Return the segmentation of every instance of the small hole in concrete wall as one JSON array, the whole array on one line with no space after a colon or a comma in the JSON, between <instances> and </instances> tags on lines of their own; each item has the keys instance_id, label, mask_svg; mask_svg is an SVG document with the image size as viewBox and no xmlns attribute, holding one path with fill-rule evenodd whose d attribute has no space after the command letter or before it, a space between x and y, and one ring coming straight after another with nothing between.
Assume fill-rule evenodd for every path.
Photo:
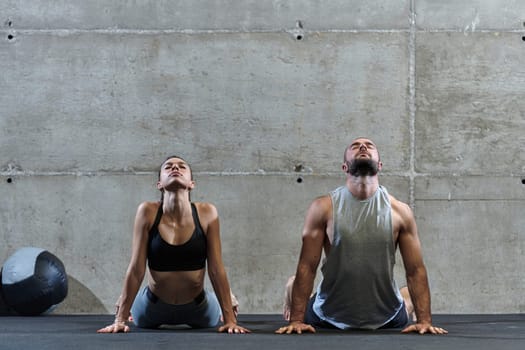
<instances>
[{"instance_id":1,"label":"small hole in concrete wall","mask_svg":"<svg viewBox=\"0 0 525 350\"><path fill-rule=\"evenodd\" d=\"M302 40L303 38L303 36L301 35L296 35L296 40Z\"/></svg>"},{"instance_id":2,"label":"small hole in concrete wall","mask_svg":"<svg viewBox=\"0 0 525 350\"><path fill-rule=\"evenodd\" d=\"M7 178L6 182L8 183L12 183L13 181L13 179L11 178Z\"/></svg>"},{"instance_id":3,"label":"small hole in concrete wall","mask_svg":"<svg viewBox=\"0 0 525 350\"><path fill-rule=\"evenodd\" d=\"M521 180L521 183L525 185L525 178Z\"/></svg>"},{"instance_id":4,"label":"small hole in concrete wall","mask_svg":"<svg viewBox=\"0 0 525 350\"><path fill-rule=\"evenodd\" d=\"M296 181L298 182L296 183L302 183L303 181L302 177L298 177Z\"/></svg>"},{"instance_id":5,"label":"small hole in concrete wall","mask_svg":"<svg viewBox=\"0 0 525 350\"><path fill-rule=\"evenodd\" d=\"M14 35L10 34L8 34L7 39L9 40L13 40L14 39Z\"/></svg>"}]
</instances>

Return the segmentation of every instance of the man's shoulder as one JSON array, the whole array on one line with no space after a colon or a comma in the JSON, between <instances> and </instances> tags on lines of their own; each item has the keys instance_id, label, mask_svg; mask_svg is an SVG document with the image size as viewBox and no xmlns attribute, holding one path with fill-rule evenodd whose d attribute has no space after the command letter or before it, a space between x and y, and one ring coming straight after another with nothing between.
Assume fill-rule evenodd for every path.
<instances>
[{"instance_id":1,"label":"man's shoulder","mask_svg":"<svg viewBox=\"0 0 525 350\"><path fill-rule=\"evenodd\" d=\"M389 194L390 201L392 210L403 218L408 218L413 216L412 211L412 210L408 204L402 201L397 199L393 196Z\"/></svg>"},{"instance_id":2,"label":"man's shoulder","mask_svg":"<svg viewBox=\"0 0 525 350\"><path fill-rule=\"evenodd\" d=\"M322 212L331 212L332 204L331 196L328 194L317 197L313 200L310 205L310 211L315 210L313 211Z\"/></svg>"},{"instance_id":3,"label":"man's shoulder","mask_svg":"<svg viewBox=\"0 0 525 350\"><path fill-rule=\"evenodd\" d=\"M331 202L331 198L330 194L324 194L326 195L322 195L315 198L312 202L313 203L321 204Z\"/></svg>"}]
</instances>

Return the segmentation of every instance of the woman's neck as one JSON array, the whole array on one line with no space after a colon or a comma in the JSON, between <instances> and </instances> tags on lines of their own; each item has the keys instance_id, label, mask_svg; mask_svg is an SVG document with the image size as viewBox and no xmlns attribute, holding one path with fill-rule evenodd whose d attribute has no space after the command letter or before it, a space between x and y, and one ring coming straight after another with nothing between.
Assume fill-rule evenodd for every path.
<instances>
[{"instance_id":1,"label":"woman's neck","mask_svg":"<svg viewBox=\"0 0 525 350\"><path fill-rule=\"evenodd\" d=\"M162 204L163 208L163 213L175 220L179 220L191 213L191 204L188 193L186 192L177 193L173 192L166 192L164 195Z\"/></svg>"}]
</instances>

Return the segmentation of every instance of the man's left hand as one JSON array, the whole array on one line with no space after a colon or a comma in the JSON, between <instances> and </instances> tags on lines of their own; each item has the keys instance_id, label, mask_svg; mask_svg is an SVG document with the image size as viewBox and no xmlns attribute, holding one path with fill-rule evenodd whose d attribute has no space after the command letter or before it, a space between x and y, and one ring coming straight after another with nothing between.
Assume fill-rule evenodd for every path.
<instances>
[{"instance_id":1,"label":"man's left hand","mask_svg":"<svg viewBox=\"0 0 525 350\"><path fill-rule=\"evenodd\" d=\"M402 330L402 333L407 333L416 332L420 334L430 333L431 334L446 334L449 332L448 331L442 328L431 325L433 324L427 323L417 323L410 325Z\"/></svg>"}]
</instances>

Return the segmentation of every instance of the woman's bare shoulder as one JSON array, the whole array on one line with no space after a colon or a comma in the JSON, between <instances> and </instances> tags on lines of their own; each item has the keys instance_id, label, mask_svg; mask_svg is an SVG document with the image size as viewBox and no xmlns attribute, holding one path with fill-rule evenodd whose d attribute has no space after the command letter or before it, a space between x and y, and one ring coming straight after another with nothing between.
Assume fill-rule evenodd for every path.
<instances>
[{"instance_id":1,"label":"woman's bare shoulder","mask_svg":"<svg viewBox=\"0 0 525 350\"><path fill-rule=\"evenodd\" d=\"M198 213L201 220L212 220L218 217L218 212L216 207L212 203L206 202L193 202L196 208Z\"/></svg>"},{"instance_id":2,"label":"woman's bare shoulder","mask_svg":"<svg viewBox=\"0 0 525 350\"><path fill-rule=\"evenodd\" d=\"M141 218L147 222L151 222L152 223L157 214L158 211L161 204L160 202L156 201L144 201L138 205L137 212L136 214L137 218Z\"/></svg>"}]
</instances>

